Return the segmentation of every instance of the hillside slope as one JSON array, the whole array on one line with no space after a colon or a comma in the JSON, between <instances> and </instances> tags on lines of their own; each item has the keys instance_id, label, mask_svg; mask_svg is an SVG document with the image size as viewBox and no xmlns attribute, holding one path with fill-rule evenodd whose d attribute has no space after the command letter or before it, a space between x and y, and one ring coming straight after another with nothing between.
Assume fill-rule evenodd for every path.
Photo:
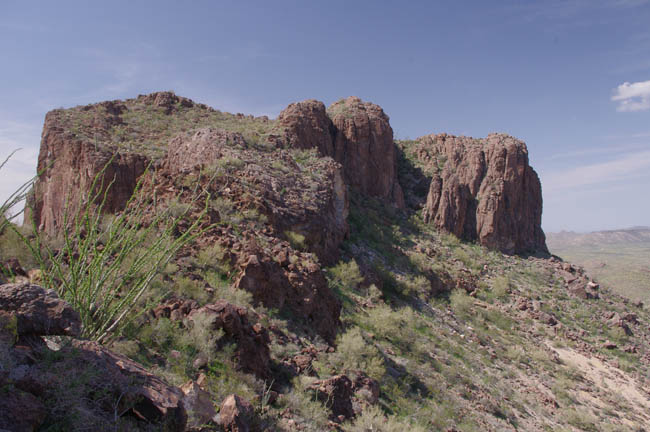
<instances>
[{"instance_id":1,"label":"hillside slope","mask_svg":"<svg viewBox=\"0 0 650 432\"><path fill-rule=\"evenodd\" d=\"M92 179L108 164L103 188L110 184L106 221L116 212L129 211L128 195L143 164L143 227L159 212L185 215L180 230L203 210L192 194L197 189L209 195L205 231L158 274L138 306L145 312L103 349L118 352L143 371L160 377L175 395L182 395L186 424L174 420L174 430L359 431L557 431L637 431L650 424L650 312L641 304L633 304L597 283L581 268L548 255L541 225L541 188L522 141L500 134L481 139L435 135L394 144L388 117L378 106L351 97L326 108L317 100L292 104L275 120L222 113L168 92L56 111L47 115L39 164L47 170L35 186L32 215L41 231L56 236L69 222L63 203L88 194ZM162 427L162 414L143 416L136 405L121 409L120 394L100 396L83 381L37 380L43 392L11 378L2 384L28 394L23 397L45 413L32 424L43 429L80 430L91 420L111 431L125 424L145 431ZM52 365L63 369L73 364L74 349L53 351L51 343L32 352L29 360L19 357L22 335L2 340L9 377ZM12 236L0 236L6 279L30 278L10 256ZM63 406L57 397L68 383L71 396ZM17 409L0 395L0 403Z\"/></svg>"}]
</instances>

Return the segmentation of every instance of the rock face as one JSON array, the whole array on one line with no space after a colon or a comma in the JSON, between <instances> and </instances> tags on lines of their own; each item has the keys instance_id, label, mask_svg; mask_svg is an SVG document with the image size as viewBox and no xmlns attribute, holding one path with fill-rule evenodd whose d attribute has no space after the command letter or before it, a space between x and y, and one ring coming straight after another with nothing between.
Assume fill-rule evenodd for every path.
<instances>
[{"instance_id":1,"label":"rock face","mask_svg":"<svg viewBox=\"0 0 650 432\"><path fill-rule=\"evenodd\" d=\"M315 391L317 398L327 406L335 417L352 418L354 415L352 400L353 392L353 384L349 378L345 375L337 375L327 379L315 381L307 389Z\"/></svg>"},{"instance_id":2,"label":"rock face","mask_svg":"<svg viewBox=\"0 0 650 432\"><path fill-rule=\"evenodd\" d=\"M322 155L332 157L344 167L347 184L364 194L387 200L400 208L404 208L404 197L397 179L396 158L397 152L393 139L393 133L388 117L379 106L363 101L355 96L333 103L327 110L322 102L310 100L289 105L278 117L278 123L285 128L285 139L290 146L304 149L317 148Z\"/></svg>"},{"instance_id":3,"label":"rock face","mask_svg":"<svg viewBox=\"0 0 650 432\"><path fill-rule=\"evenodd\" d=\"M145 156L135 153L120 152L115 154L104 148L97 148L87 140L82 139L73 132L61 126L59 118L62 114L62 110L55 110L46 115L39 154L37 170L41 174L34 186L34 191L31 203L33 211L31 214L40 230L52 235L62 228L67 200L69 207L69 214L73 214L77 208L81 197L89 193L94 180L103 169L105 169L99 186L107 187L112 182L111 191L104 206L104 211L111 213L121 210L129 199L136 185L138 177L145 171L148 161ZM107 114L97 120L99 127L106 127L119 121L119 114L122 110L119 104L108 102L105 108Z\"/></svg>"},{"instance_id":4,"label":"rock face","mask_svg":"<svg viewBox=\"0 0 650 432\"><path fill-rule=\"evenodd\" d=\"M544 233L541 228L542 202L541 186L537 173L528 165L528 150L523 142L504 134L490 134L486 139L477 139L441 134L421 137L416 144L417 157L433 175L424 211L425 220L463 239L477 241L485 246L508 253L517 253L538 251L547 252Z\"/></svg>"},{"instance_id":5,"label":"rock face","mask_svg":"<svg viewBox=\"0 0 650 432\"><path fill-rule=\"evenodd\" d=\"M81 321L78 313L68 304L59 298L53 290L46 290L38 286L27 283L7 284L0 286L0 318L5 320L16 319L16 336L33 335L59 335L78 336L81 331Z\"/></svg>"}]
</instances>

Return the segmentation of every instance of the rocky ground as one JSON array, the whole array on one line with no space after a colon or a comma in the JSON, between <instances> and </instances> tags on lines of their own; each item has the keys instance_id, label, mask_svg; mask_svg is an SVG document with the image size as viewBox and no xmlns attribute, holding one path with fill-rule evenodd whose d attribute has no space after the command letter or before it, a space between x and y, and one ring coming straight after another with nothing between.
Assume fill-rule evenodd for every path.
<instances>
[{"instance_id":1,"label":"rocky ground","mask_svg":"<svg viewBox=\"0 0 650 432\"><path fill-rule=\"evenodd\" d=\"M46 116L39 167L44 170L30 200L35 228L55 239L69 221L64 204L89 193L94 178L105 169L100 190L108 190L105 215L131 211L129 197L135 189L147 198L138 201L145 226L162 212L181 215L180 233L199 215L205 215L200 236L161 270L137 305L143 313L103 345L80 338L80 318L67 302L37 286L47 268L37 271L11 229L0 236L4 282L0 289L0 317L3 321L0 376L0 428L14 430L136 430L329 430L374 431L421 430L462 431L543 430L640 431L649 423L650 314L644 304L631 302L596 283L583 269L548 254L541 226L542 201L539 179L528 163L526 144L506 135L494 134L484 139L435 135L395 143L388 117L379 106L349 97L330 106L311 100L289 105L276 120L223 113L170 93L156 94L51 112ZM210 198L206 204L195 199L197 191Z\"/></svg>"}]
</instances>

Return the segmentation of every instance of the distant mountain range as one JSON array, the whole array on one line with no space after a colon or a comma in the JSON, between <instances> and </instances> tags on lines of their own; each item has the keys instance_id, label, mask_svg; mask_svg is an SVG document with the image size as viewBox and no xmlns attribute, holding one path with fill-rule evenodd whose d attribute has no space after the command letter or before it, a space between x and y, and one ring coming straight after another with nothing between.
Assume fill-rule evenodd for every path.
<instances>
[{"instance_id":1,"label":"distant mountain range","mask_svg":"<svg viewBox=\"0 0 650 432\"><path fill-rule=\"evenodd\" d=\"M563 231L555 233L546 233L547 244L552 253L554 249L563 249L568 247L591 246L601 246L605 244L638 243L650 242L650 227L646 226L639 226L625 229L597 231L588 233L578 233L571 231Z\"/></svg>"},{"instance_id":2,"label":"distant mountain range","mask_svg":"<svg viewBox=\"0 0 650 432\"><path fill-rule=\"evenodd\" d=\"M547 234L547 244L551 253L582 266L594 277L620 294L632 299L650 302L650 227L639 226L626 229L599 231L588 233L563 232Z\"/></svg>"}]
</instances>

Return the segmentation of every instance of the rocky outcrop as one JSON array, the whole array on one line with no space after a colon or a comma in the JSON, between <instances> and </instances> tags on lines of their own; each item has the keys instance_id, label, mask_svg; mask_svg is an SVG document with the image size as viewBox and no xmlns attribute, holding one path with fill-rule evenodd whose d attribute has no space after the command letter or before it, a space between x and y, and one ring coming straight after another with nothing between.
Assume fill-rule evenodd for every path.
<instances>
[{"instance_id":1,"label":"rocky outcrop","mask_svg":"<svg viewBox=\"0 0 650 432\"><path fill-rule=\"evenodd\" d=\"M316 148L321 155L334 157L335 153L334 148L334 139L336 131L332 122L327 113L325 105L321 102L316 100L311 99L300 102L293 103L283 110L278 117L278 121L281 126L285 128L285 136L286 144L292 148L307 149Z\"/></svg>"},{"instance_id":2,"label":"rocky outcrop","mask_svg":"<svg viewBox=\"0 0 650 432\"><path fill-rule=\"evenodd\" d=\"M278 117L278 123L285 128L285 141L292 147L305 149L317 148L321 155L330 156L344 167L346 183L363 194L387 200L400 208L404 208L404 197L398 181L396 164L397 152L393 139L393 133L388 117L379 106L363 101L355 96L333 103L327 110L322 102L310 100L289 105Z\"/></svg>"},{"instance_id":3,"label":"rocky outcrop","mask_svg":"<svg viewBox=\"0 0 650 432\"><path fill-rule=\"evenodd\" d=\"M297 253L285 243L279 243L274 246L271 257L252 241L243 249L238 262L240 270L234 286L252 293L254 300L270 308L289 311L316 333L330 343L334 342L339 322L341 303L328 287L325 277L319 265L304 254Z\"/></svg>"},{"instance_id":4,"label":"rocky outcrop","mask_svg":"<svg viewBox=\"0 0 650 432\"><path fill-rule=\"evenodd\" d=\"M129 152L116 152L103 147L98 147L89 140L76 135L74 131L62 125L63 110L53 110L46 115L42 136L37 169L40 175L34 186L30 202L31 210L29 214L41 231L51 234L57 233L63 226L67 202L69 215L74 215L79 206L80 200L89 197L94 180L98 177L97 188L93 193L100 193L111 184L109 193L104 204L104 211L111 213L121 210L131 196L136 185L138 177L145 171L148 161L145 155ZM113 103L105 103L106 116L97 117L98 126L102 131L119 121L120 105Z\"/></svg>"},{"instance_id":5,"label":"rocky outcrop","mask_svg":"<svg viewBox=\"0 0 650 432\"><path fill-rule=\"evenodd\" d=\"M120 424L125 430L134 430L141 421L169 431L184 431L186 423L186 412L183 405L183 393L177 388L168 385L128 358L114 353L95 342L64 338L60 343L50 339L46 345L41 338L47 335L78 335L81 325L78 314L52 292L26 283L0 286L0 351L4 355L0 366L0 386L7 391L0 392L0 429L27 431L37 430L47 420L57 426L74 429L81 424L86 428L101 431L118 429Z\"/></svg>"},{"instance_id":6,"label":"rocky outcrop","mask_svg":"<svg viewBox=\"0 0 650 432\"><path fill-rule=\"evenodd\" d=\"M348 199L342 170L339 164L329 159L315 157L298 163L289 151L283 150L262 152L249 146L240 134L214 128L205 128L189 134L182 134L171 140L160 177L174 178L188 175L194 170L202 169L214 172L219 165L224 172L209 185L215 197L230 198L243 210L253 209L263 214L279 234L289 231L305 236L305 248L317 254L324 263L334 263L338 258L338 247L349 232L347 219L348 213Z\"/></svg>"},{"instance_id":7,"label":"rocky outcrop","mask_svg":"<svg viewBox=\"0 0 650 432\"><path fill-rule=\"evenodd\" d=\"M504 134L490 134L486 139L477 139L441 134L421 137L415 145L416 158L428 169L432 179L424 211L425 220L466 240L477 241L485 246L508 253L516 253L540 251L547 252L544 233L541 228L542 202L541 185L537 175L528 162L528 150L523 142Z\"/></svg>"}]
</instances>

